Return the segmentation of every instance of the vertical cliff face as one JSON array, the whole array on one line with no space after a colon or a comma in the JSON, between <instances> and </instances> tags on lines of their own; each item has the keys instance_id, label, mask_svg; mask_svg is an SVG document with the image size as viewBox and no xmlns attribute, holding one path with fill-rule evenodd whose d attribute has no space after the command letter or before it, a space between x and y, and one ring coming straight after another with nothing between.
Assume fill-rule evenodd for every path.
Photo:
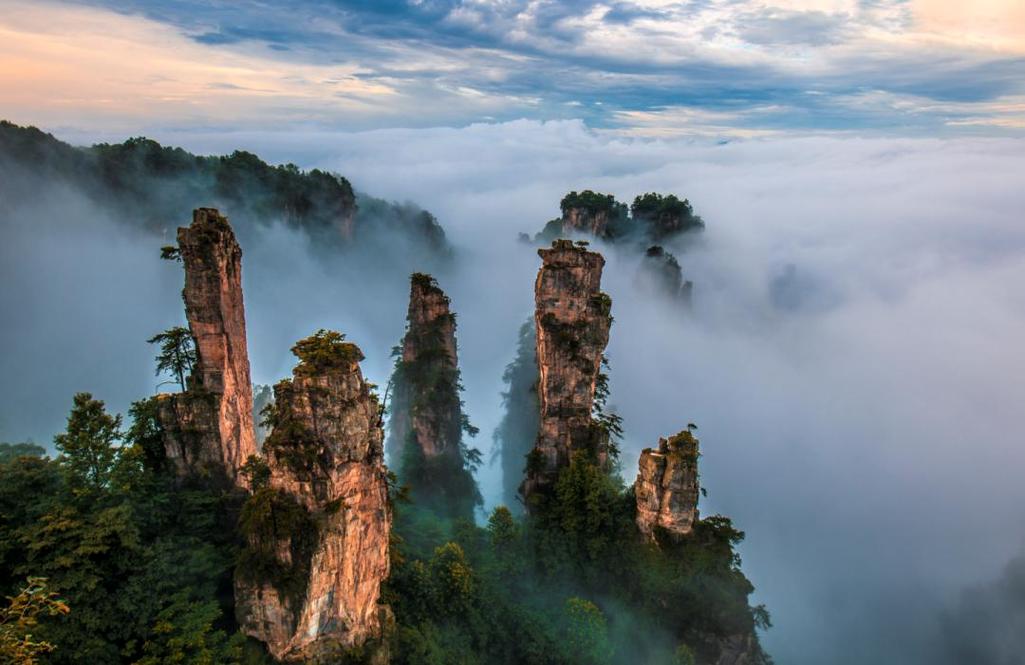
<instances>
[{"instance_id":1,"label":"vertical cliff face","mask_svg":"<svg viewBox=\"0 0 1025 665\"><path fill-rule=\"evenodd\" d=\"M268 476L245 505L240 523L247 544L236 574L236 607L240 625L247 634L265 643L273 657L288 661L305 661L336 656L381 637L388 609L379 605L380 587L389 572L389 537L392 516L388 501L380 405L359 371L360 350L336 333L322 331L292 349L301 358L290 379L277 383L270 419L273 428L264 445Z\"/></svg>"},{"instance_id":2,"label":"vertical cliff face","mask_svg":"<svg viewBox=\"0 0 1025 665\"><path fill-rule=\"evenodd\" d=\"M184 300L189 327L196 345L197 360L184 393L161 397L159 414L166 433L165 453L180 475L219 476L235 482L240 467L256 450L253 416L253 400L247 347L243 298L241 284L241 250L227 220L214 209L201 208L194 211L192 225L178 229L179 252L185 271Z\"/></svg>"},{"instance_id":3,"label":"vertical cliff face","mask_svg":"<svg viewBox=\"0 0 1025 665\"><path fill-rule=\"evenodd\" d=\"M571 207L564 212L562 220L562 228L564 233L569 234L574 232L584 234L588 234L600 238L605 237L608 232L610 217L608 210L597 210L585 207Z\"/></svg>"},{"instance_id":4,"label":"vertical cliff face","mask_svg":"<svg viewBox=\"0 0 1025 665\"><path fill-rule=\"evenodd\" d=\"M444 378L453 377L457 371L457 356L454 315L450 311L449 299L430 276L419 273L412 275L407 321L407 330L402 342L401 361L404 376L396 385L396 402L410 405L403 413L396 414L394 431L398 441L405 442L411 436L425 458L432 459L442 455L458 455L459 449L461 410L456 385L423 385L418 376ZM415 394L426 390L443 392L437 395ZM436 383L454 383L441 380ZM415 401L418 408L412 408Z\"/></svg>"},{"instance_id":5,"label":"vertical cliff face","mask_svg":"<svg viewBox=\"0 0 1025 665\"><path fill-rule=\"evenodd\" d=\"M562 467L567 466L574 452L585 451L594 455L599 463L605 463L607 436L591 415L604 351L608 341L611 322L611 301L599 288L604 261L603 257L567 240L556 240L550 249L538 250L543 262L535 284L536 311L535 320L539 377L538 392L540 419L538 438L528 458L527 477L522 490L529 503L532 494L551 485Z\"/></svg>"},{"instance_id":6,"label":"vertical cliff face","mask_svg":"<svg viewBox=\"0 0 1025 665\"><path fill-rule=\"evenodd\" d=\"M391 404L390 447L395 452L402 481L410 486L415 501L454 516L472 518L474 508L480 501L479 491L470 471L462 436L466 429L473 435L477 431L466 423L462 410L455 332L456 326L449 299L431 276L417 272L412 275L406 332L392 382L394 397Z\"/></svg>"},{"instance_id":7,"label":"vertical cliff face","mask_svg":"<svg viewBox=\"0 0 1025 665\"><path fill-rule=\"evenodd\" d=\"M658 449L648 448L642 451L639 461L639 473L635 484L636 506L636 522L639 530L648 539L655 540L657 528L675 539L690 534L698 517L699 482L698 475L698 441L689 430L685 430L672 437L660 439Z\"/></svg>"}]
</instances>

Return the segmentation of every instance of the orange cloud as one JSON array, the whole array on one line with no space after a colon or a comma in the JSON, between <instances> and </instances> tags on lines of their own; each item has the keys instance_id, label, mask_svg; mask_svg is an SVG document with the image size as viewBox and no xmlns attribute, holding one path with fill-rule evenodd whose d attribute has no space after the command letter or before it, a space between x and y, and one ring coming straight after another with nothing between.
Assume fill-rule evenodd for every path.
<instances>
[{"instance_id":1,"label":"orange cloud","mask_svg":"<svg viewBox=\"0 0 1025 665\"><path fill-rule=\"evenodd\" d=\"M327 119L344 115L376 115L388 110L383 102L397 94L390 87L358 78L356 65L317 65L283 61L261 56L257 50L248 53L198 44L182 34L147 19L87 8L36 2L8 7L0 18L0 98L6 118L43 125L67 122L70 109L93 124L116 126L157 118L209 122L226 122L257 115L272 119Z\"/></svg>"}]
</instances>

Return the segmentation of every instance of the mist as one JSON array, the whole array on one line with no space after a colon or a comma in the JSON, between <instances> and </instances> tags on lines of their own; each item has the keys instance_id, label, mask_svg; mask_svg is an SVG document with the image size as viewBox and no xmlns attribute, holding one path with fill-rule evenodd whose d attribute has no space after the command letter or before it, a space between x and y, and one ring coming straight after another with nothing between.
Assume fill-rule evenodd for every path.
<instances>
[{"instance_id":1,"label":"mist","mask_svg":"<svg viewBox=\"0 0 1025 665\"><path fill-rule=\"evenodd\" d=\"M623 476L632 483L640 450L694 421L702 447L703 515L722 512L745 532L744 571L757 588L753 602L767 604L776 625L762 637L778 663L957 663L943 624L962 607L964 588L990 589L1025 543L1025 488L1019 479L1025 457L1017 427L1025 397L1025 356L1018 347L1025 334L1025 142L1011 139L918 140L809 137L729 143L628 139L589 130L582 122L517 122L455 129L390 130L345 134L308 131L211 135L169 132L152 137L199 153L251 149L265 158L335 170L372 195L413 201L436 213L457 251L446 268L414 255L400 268L369 251L323 256L300 231L278 223L240 235L253 382L272 383L291 372L291 344L321 327L339 329L364 349L366 376L383 387L391 371L390 349L403 335L410 265L433 271L459 318L458 338L467 414L482 431L475 443L489 460L490 434L501 417L502 369L513 357L519 325L531 314L538 256L516 233L540 231L568 190L590 188L627 201L648 190L688 196L707 229L670 247L694 287L692 312L637 294L634 280L640 256L594 244L608 259L603 286L613 299L610 404L624 419ZM4 310L0 439L48 441L62 426L73 392L87 389L119 411L157 389L147 337L183 320L180 266L158 260L162 235L136 230L56 183L51 190L2 204L0 307ZM501 472L486 465L478 474L488 509L500 500ZM966 641L991 637L965 623Z\"/></svg>"}]
</instances>

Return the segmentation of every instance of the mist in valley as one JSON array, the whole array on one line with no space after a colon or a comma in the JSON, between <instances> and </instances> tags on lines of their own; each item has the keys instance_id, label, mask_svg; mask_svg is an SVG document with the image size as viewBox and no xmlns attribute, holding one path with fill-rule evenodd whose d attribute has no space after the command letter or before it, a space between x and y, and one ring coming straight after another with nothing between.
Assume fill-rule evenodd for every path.
<instances>
[{"instance_id":1,"label":"mist in valley","mask_svg":"<svg viewBox=\"0 0 1025 665\"><path fill-rule=\"evenodd\" d=\"M288 375L294 362L289 346L321 327L342 331L365 351L364 373L383 390L392 368L391 350L403 334L410 271L430 271L453 300L467 413L481 431L474 444L490 459L491 434L502 416L502 373L515 351L519 326L531 315L538 256L517 234L539 232L567 191L587 188L615 194L621 202L650 190L688 197L707 227L669 245L695 287L691 310L636 290L640 253L591 242L608 259L603 284L613 301L610 404L624 419L622 475L632 483L640 451L694 421L702 444L702 515L724 513L746 532L743 569L757 589L753 602L767 604L775 624L762 639L779 664L913 663L1000 662L994 646L1012 640L1023 610L1020 564L1004 569L1025 547L1025 488L1019 480L1025 459L1018 423L1025 398L1025 355L1017 350L1025 334L1025 143L1016 140L798 138L727 143L632 139L592 131L580 122L516 122L454 129L388 130L348 134L307 131L211 135L172 133L152 137L200 153L250 149L266 159L337 171L374 196L415 202L436 214L454 248L445 261L411 247L389 254L377 244L328 253L308 234L282 223L239 228L253 382L266 385ZM146 338L183 321L180 265L158 258L186 215L150 232L58 181L36 190L8 179L1 204L0 305L5 313L0 361L0 440L51 443L77 391L90 391L118 411L161 388ZM486 464L478 474L487 510L501 500L501 469ZM983 625L963 619L981 608L996 619ZM183 210L217 202L181 201Z\"/></svg>"}]
</instances>

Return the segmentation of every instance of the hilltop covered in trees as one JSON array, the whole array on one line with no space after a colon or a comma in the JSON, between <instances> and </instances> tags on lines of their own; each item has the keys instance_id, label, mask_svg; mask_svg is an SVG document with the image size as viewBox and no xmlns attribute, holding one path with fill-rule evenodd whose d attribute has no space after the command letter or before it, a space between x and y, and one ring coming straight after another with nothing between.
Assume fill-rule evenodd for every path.
<instances>
[{"instance_id":1,"label":"hilltop covered in trees","mask_svg":"<svg viewBox=\"0 0 1025 665\"><path fill-rule=\"evenodd\" d=\"M249 228L279 222L300 230L330 247L364 246L386 251L391 243L399 242L428 253L444 256L450 249L443 229L434 216L410 203L394 203L355 192L348 179L338 174L317 169L303 170L292 164L270 165L251 152L237 151L225 156L201 156L142 137L132 138L120 143L102 143L87 147L74 147L36 128L0 121L0 192L5 192L13 201L38 195L39 186L56 184L72 188L120 220L160 231L187 217L196 202L229 211L237 230L244 235Z\"/></svg>"}]
</instances>

